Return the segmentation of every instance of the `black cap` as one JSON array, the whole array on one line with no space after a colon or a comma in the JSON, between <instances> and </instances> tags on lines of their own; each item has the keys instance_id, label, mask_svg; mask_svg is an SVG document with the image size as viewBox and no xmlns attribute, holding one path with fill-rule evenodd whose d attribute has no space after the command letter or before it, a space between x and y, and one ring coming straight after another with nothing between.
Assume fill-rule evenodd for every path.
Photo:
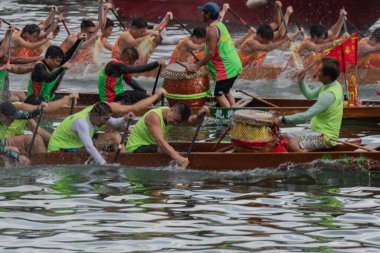
<instances>
[{"instance_id":1,"label":"black cap","mask_svg":"<svg viewBox=\"0 0 380 253\"><path fill-rule=\"evenodd\" d=\"M7 101L3 101L5 102L0 103L0 114L7 116L8 118L15 119L16 117L16 113L17 111L14 105L11 103Z\"/></svg>"}]
</instances>

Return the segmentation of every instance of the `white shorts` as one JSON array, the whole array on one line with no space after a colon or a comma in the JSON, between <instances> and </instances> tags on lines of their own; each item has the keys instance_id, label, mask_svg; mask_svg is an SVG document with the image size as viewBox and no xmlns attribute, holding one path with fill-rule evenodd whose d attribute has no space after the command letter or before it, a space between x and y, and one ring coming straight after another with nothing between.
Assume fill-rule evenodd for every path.
<instances>
[{"instance_id":1,"label":"white shorts","mask_svg":"<svg viewBox=\"0 0 380 253\"><path fill-rule=\"evenodd\" d=\"M290 140L295 139L299 142L299 144L300 148L306 151L315 151L320 150L332 148L324 142L324 134L307 129L307 130L298 131L294 132L287 133L288 136Z\"/></svg>"}]
</instances>

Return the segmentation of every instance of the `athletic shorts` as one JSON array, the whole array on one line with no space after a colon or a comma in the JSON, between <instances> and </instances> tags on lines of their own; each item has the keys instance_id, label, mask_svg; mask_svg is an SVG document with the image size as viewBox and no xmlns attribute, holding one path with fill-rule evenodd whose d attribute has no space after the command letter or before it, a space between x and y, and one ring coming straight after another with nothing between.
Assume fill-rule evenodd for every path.
<instances>
[{"instance_id":1,"label":"athletic shorts","mask_svg":"<svg viewBox=\"0 0 380 253\"><path fill-rule=\"evenodd\" d=\"M307 129L307 130L298 131L294 132L291 132L287 134L290 140L291 139L296 139L299 143L299 145L302 150L309 151L315 151L332 148L324 142L324 134Z\"/></svg>"},{"instance_id":2,"label":"athletic shorts","mask_svg":"<svg viewBox=\"0 0 380 253\"><path fill-rule=\"evenodd\" d=\"M237 77L237 76L234 77L229 79L218 81L216 83L214 91L214 96L221 96L229 93Z\"/></svg>"},{"instance_id":3,"label":"athletic shorts","mask_svg":"<svg viewBox=\"0 0 380 253\"><path fill-rule=\"evenodd\" d=\"M114 102L122 101L122 104L127 105L131 105L136 103L139 101L148 97L147 93L142 91L128 90L120 94L116 95Z\"/></svg>"},{"instance_id":4,"label":"athletic shorts","mask_svg":"<svg viewBox=\"0 0 380 253\"><path fill-rule=\"evenodd\" d=\"M135 153L157 153L158 151L158 146L154 144L152 145L147 145L141 146L132 152Z\"/></svg>"}]
</instances>

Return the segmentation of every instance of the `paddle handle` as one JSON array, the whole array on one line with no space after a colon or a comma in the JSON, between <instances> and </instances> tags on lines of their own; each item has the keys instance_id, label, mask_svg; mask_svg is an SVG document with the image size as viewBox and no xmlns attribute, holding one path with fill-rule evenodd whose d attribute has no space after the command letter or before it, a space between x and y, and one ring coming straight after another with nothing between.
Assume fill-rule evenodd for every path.
<instances>
[{"instance_id":1,"label":"paddle handle","mask_svg":"<svg viewBox=\"0 0 380 253\"><path fill-rule=\"evenodd\" d=\"M360 149L365 150L369 152L378 152L378 151L368 148L362 146L347 142L340 140L337 138L332 138L330 139L336 142L341 143L348 146L354 147Z\"/></svg>"},{"instance_id":2,"label":"paddle handle","mask_svg":"<svg viewBox=\"0 0 380 253\"><path fill-rule=\"evenodd\" d=\"M122 138L117 150L115 156L113 160L113 163L117 163L119 157L122 149L123 144L124 146L125 141L128 136L130 123L131 123L131 119L128 119L126 128L122 136Z\"/></svg>"},{"instance_id":3,"label":"paddle handle","mask_svg":"<svg viewBox=\"0 0 380 253\"><path fill-rule=\"evenodd\" d=\"M220 143L228 133L229 132L231 128L229 127L228 127L219 138L217 142L214 146L212 150L212 152L215 152L217 149Z\"/></svg>"},{"instance_id":4,"label":"paddle handle","mask_svg":"<svg viewBox=\"0 0 380 253\"><path fill-rule=\"evenodd\" d=\"M294 21L299 31L303 31L302 30L297 20L296 16L293 16L294 17ZM304 35L305 34L301 33L301 38L304 39ZM292 14L294 15L294 13Z\"/></svg>"},{"instance_id":5,"label":"paddle handle","mask_svg":"<svg viewBox=\"0 0 380 253\"><path fill-rule=\"evenodd\" d=\"M234 11L230 8L228 8L228 11L234 16L244 25L249 29L252 27L243 19Z\"/></svg>"},{"instance_id":6,"label":"paddle handle","mask_svg":"<svg viewBox=\"0 0 380 253\"><path fill-rule=\"evenodd\" d=\"M207 112L202 112L199 116L199 122L196 130L194 134L191 142L188 148L187 153L187 157L189 157L191 153L192 148L196 140L202 124L204 120L206 113Z\"/></svg>"},{"instance_id":7,"label":"paddle handle","mask_svg":"<svg viewBox=\"0 0 380 253\"><path fill-rule=\"evenodd\" d=\"M285 20L284 15L281 9L280 10L280 14L282 22L284 25L286 32L287 34L288 32L288 27Z\"/></svg>"},{"instance_id":8,"label":"paddle handle","mask_svg":"<svg viewBox=\"0 0 380 253\"><path fill-rule=\"evenodd\" d=\"M68 35L72 35L71 34L67 26L65 21L63 20L62 19L62 23Z\"/></svg>"},{"instance_id":9,"label":"paddle handle","mask_svg":"<svg viewBox=\"0 0 380 253\"><path fill-rule=\"evenodd\" d=\"M192 33L181 21L174 17L173 16L173 20L176 22L189 33L192 34Z\"/></svg>"},{"instance_id":10,"label":"paddle handle","mask_svg":"<svg viewBox=\"0 0 380 253\"><path fill-rule=\"evenodd\" d=\"M239 92L248 96L259 101L272 107L280 107L263 99L256 97L249 93L242 90L236 90L236 92Z\"/></svg>"},{"instance_id":11,"label":"paddle handle","mask_svg":"<svg viewBox=\"0 0 380 253\"><path fill-rule=\"evenodd\" d=\"M185 68L186 70L187 66L186 65L178 61L176 61L174 62Z\"/></svg>"},{"instance_id":12,"label":"paddle handle","mask_svg":"<svg viewBox=\"0 0 380 253\"><path fill-rule=\"evenodd\" d=\"M120 18L113 8L110 9L111 11L118 21L125 31L126 28L124 24L122 22Z\"/></svg>"},{"instance_id":13,"label":"paddle handle","mask_svg":"<svg viewBox=\"0 0 380 253\"><path fill-rule=\"evenodd\" d=\"M343 25L344 29L344 33L348 33L347 20L347 19L348 18L344 17Z\"/></svg>"},{"instance_id":14,"label":"paddle handle","mask_svg":"<svg viewBox=\"0 0 380 253\"><path fill-rule=\"evenodd\" d=\"M43 112L43 108L42 106L40 113L39 118L38 116L36 127L33 133L32 139L30 145L28 149L28 153L27 154L29 158L31 155L32 150L35 140L36 136L38 132L39 126L42 118Z\"/></svg>"},{"instance_id":15,"label":"paddle handle","mask_svg":"<svg viewBox=\"0 0 380 253\"><path fill-rule=\"evenodd\" d=\"M69 115L72 115L74 113L75 99L73 98L71 98L71 103Z\"/></svg>"},{"instance_id":16,"label":"paddle handle","mask_svg":"<svg viewBox=\"0 0 380 253\"><path fill-rule=\"evenodd\" d=\"M158 81L162 67L162 65L159 65L158 71L156 77L152 92L152 95L156 94L155 93L158 82Z\"/></svg>"}]
</instances>

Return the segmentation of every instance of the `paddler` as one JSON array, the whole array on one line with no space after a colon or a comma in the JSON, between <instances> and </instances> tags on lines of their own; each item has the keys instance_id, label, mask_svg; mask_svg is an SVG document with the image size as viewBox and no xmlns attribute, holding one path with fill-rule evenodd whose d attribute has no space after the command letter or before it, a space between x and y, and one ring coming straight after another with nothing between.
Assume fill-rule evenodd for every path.
<instances>
[{"instance_id":1,"label":"paddler","mask_svg":"<svg viewBox=\"0 0 380 253\"><path fill-rule=\"evenodd\" d=\"M326 32L326 27L320 24L312 25L310 28L310 37L303 40L296 48L296 52L302 57L304 57L304 65L306 66L311 63L314 59L318 57L322 51L333 47L338 44L343 40L348 38L350 34L344 33L339 41L339 35L345 19L347 15L347 13L344 8L340 10L340 14L337 22Z\"/></svg>"},{"instance_id":2,"label":"paddler","mask_svg":"<svg viewBox=\"0 0 380 253\"><path fill-rule=\"evenodd\" d=\"M363 68L380 68L380 28L375 28L372 33L370 37L366 37L361 40L358 45L359 66Z\"/></svg>"},{"instance_id":3,"label":"paddler","mask_svg":"<svg viewBox=\"0 0 380 253\"><path fill-rule=\"evenodd\" d=\"M78 38L84 34L87 36L87 40L82 44L76 55L72 60L73 62L78 63L85 63L89 64L94 63L94 58L93 51L95 43L102 35L102 33L98 32L99 28L100 22L103 16L103 6L104 0L99 0L99 9L98 20L96 24L92 21L88 19L83 19L81 23L80 29L81 29L79 33L75 34L68 35L60 46L64 53L67 53L70 48L74 45Z\"/></svg>"},{"instance_id":4,"label":"paddler","mask_svg":"<svg viewBox=\"0 0 380 253\"><path fill-rule=\"evenodd\" d=\"M6 146L16 147L20 153L27 153L31 144L32 139L34 135L28 134L23 134L26 128L31 131L34 132L37 125L36 121L33 118L37 117L41 112L41 108L45 108L49 105L43 101L37 108L30 111L24 111L23 113L24 117L20 119L15 119L7 129L5 136L6 138ZM43 140L48 140L50 137L50 133L43 129L44 128L39 127L33 143L32 149L32 153L46 153L46 147ZM18 102L15 102L14 105L17 110L17 104L22 104Z\"/></svg>"},{"instance_id":5,"label":"paddler","mask_svg":"<svg viewBox=\"0 0 380 253\"><path fill-rule=\"evenodd\" d=\"M187 68L189 72L195 72L204 65L207 65L208 69L216 83L215 87L214 94L221 107L231 107L235 102L235 100L231 93L231 89L237 77L242 72L242 65L228 30L222 22L218 21L220 9L216 3L212 2L209 2L197 8L202 11L203 20L207 25L205 57L195 64L190 64Z\"/></svg>"},{"instance_id":6,"label":"paddler","mask_svg":"<svg viewBox=\"0 0 380 253\"><path fill-rule=\"evenodd\" d=\"M29 160L25 155L20 155L17 147L14 147L7 144L6 134L9 127L15 119L25 118L29 118L31 116L37 116L38 113L34 112L30 113L18 112L13 104L7 101L0 103L0 153L1 153L14 159L22 165L26 165L31 164ZM36 147L38 150L38 141L34 143L32 151L36 151ZM30 145L29 140L28 143L25 143L23 145ZM24 142L28 139L24 138Z\"/></svg>"},{"instance_id":7,"label":"paddler","mask_svg":"<svg viewBox=\"0 0 380 253\"><path fill-rule=\"evenodd\" d=\"M79 97L79 93L71 93L66 95L59 99L46 103L41 95L37 94L32 94L26 98L24 102L14 102L13 104L18 111L33 111L39 109L41 106L46 104L48 106L44 106L44 113L51 113L56 112L66 107L66 108L70 106L72 101L76 102ZM36 126L36 121L33 119L25 119L23 120L15 120L9 128L7 132L7 138L10 137L23 134L26 127L33 132ZM42 138L47 147L51 134L42 128L40 126L38 129L38 133Z\"/></svg>"},{"instance_id":8,"label":"paddler","mask_svg":"<svg viewBox=\"0 0 380 253\"><path fill-rule=\"evenodd\" d=\"M98 89L100 100L104 102L108 102L121 101L125 104L129 105L147 97L148 95L146 90L136 81L131 76L132 73L142 73L153 69L161 65L161 66L165 65L165 61L161 60L152 62L145 65L136 66L132 66L138 58L139 56L136 48L125 48L119 56L106 64L100 72L98 82ZM124 90L123 80L124 81L133 88L133 91L128 90Z\"/></svg>"},{"instance_id":9,"label":"paddler","mask_svg":"<svg viewBox=\"0 0 380 253\"><path fill-rule=\"evenodd\" d=\"M167 141L169 129L170 129L172 125L176 125L182 123L187 122L191 124L197 124L202 113L210 113L209 108L205 106L198 112L198 115L191 115L191 110L185 103L178 103L171 107L161 107L148 111L137 123L129 136L126 148L127 153L156 153L158 152L167 154L180 165L185 168L189 165L189 160L177 152Z\"/></svg>"},{"instance_id":10,"label":"paddler","mask_svg":"<svg viewBox=\"0 0 380 253\"><path fill-rule=\"evenodd\" d=\"M304 123L311 120L311 129L289 133L284 135L289 144L287 149L291 152L307 152L328 149L337 144L330 138L338 138L342 122L343 108L343 92L341 84L337 80L340 74L339 64L337 60L333 58L323 58L318 73L318 80L323 84L314 89L310 89L308 85L304 82L305 70L299 74L298 83L301 91L305 97L309 100L317 99L317 102L305 112L285 116L277 117L273 121L275 125L294 125Z\"/></svg>"},{"instance_id":11,"label":"paddler","mask_svg":"<svg viewBox=\"0 0 380 253\"><path fill-rule=\"evenodd\" d=\"M60 47L56 46L50 46L47 50L44 59L36 63L29 79L27 95L34 94L40 94L44 99L47 102L51 101L55 99L55 95L52 91L56 85L57 79L63 72L71 67L71 63L66 61L71 58L72 54L73 54L83 38L79 38L70 50L65 54Z\"/></svg>"},{"instance_id":12,"label":"paddler","mask_svg":"<svg viewBox=\"0 0 380 253\"><path fill-rule=\"evenodd\" d=\"M198 27L194 28L190 36L187 36L179 41L175 49L174 50L169 62L170 63L175 63L176 61L183 62L194 62L195 60L194 56L190 53L190 49L196 55L198 59L203 58L206 38L206 32L205 28L201 27Z\"/></svg>"},{"instance_id":13,"label":"paddler","mask_svg":"<svg viewBox=\"0 0 380 253\"><path fill-rule=\"evenodd\" d=\"M125 48L129 48L136 47L147 37L145 36L159 35L159 32L157 30L147 29L148 25L146 20L142 18L137 18L133 20L132 21L132 27L126 31L122 32L116 41L113 47L112 53L112 57L113 59L117 59L118 57Z\"/></svg>"},{"instance_id":14,"label":"paddler","mask_svg":"<svg viewBox=\"0 0 380 253\"><path fill-rule=\"evenodd\" d=\"M48 152L78 152L84 148L97 164L106 164L105 160L95 146L93 139L94 136L98 131L103 129L107 125L112 127L121 129L126 126L128 119L134 116L132 112L120 118L112 118L112 110L109 103L99 102L96 104L88 107L83 110L68 117L56 128L51 137L48 147ZM116 150L121 140L120 135L116 133L106 133L102 134L99 134L96 145L100 148L103 148L112 144L113 149Z\"/></svg>"}]
</instances>

